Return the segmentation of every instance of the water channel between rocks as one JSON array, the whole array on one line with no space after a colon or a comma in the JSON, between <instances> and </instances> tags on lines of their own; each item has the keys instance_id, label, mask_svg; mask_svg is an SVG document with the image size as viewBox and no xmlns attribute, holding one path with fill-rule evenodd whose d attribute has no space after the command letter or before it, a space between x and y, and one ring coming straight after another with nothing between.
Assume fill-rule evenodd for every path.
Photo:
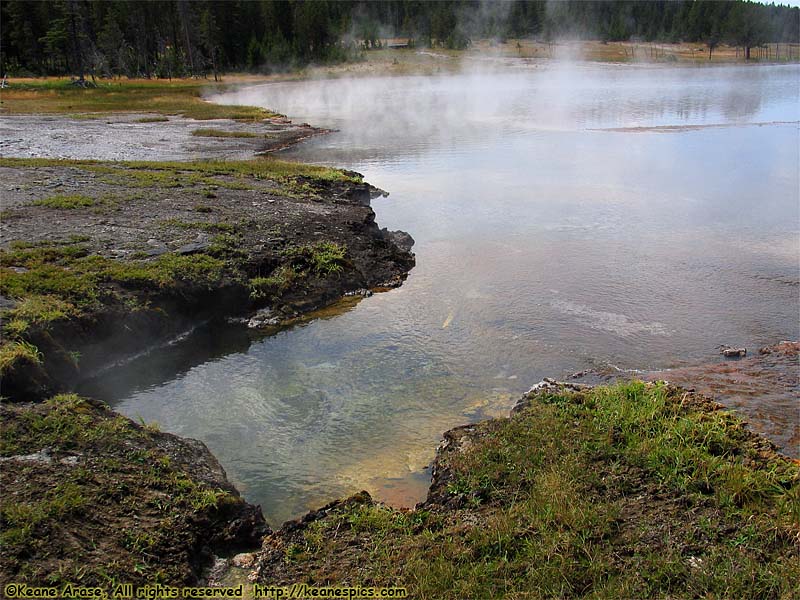
<instances>
[{"instance_id":1,"label":"water channel between rocks","mask_svg":"<svg viewBox=\"0 0 800 600\"><path fill-rule=\"evenodd\" d=\"M159 423L164 430L206 441L250 502L260 503L272 525L360 488L396 505L412 505L424 496L429 476L426 470L442 431L468 421L506 414L516 398L542 376L560 377L587 368L664 369L717 360L714 347L723 343L753 347L798 337L798 218L798 110L800 70L797 66L682 68L590 64L528 65L512 62L455 75L303 81L253 86L215 98L217 102L261 105L338 132L312 139L280 154L288 158L354 169L391 195L373 202L380 226L408 231L416 240L417 265L402 288L346 305L274 336L255 338L240 330L208 328L91 382L91 391L131 417ZM793 421L784 408L757 407L764 419Z\"/></svg>"}]
</instances>

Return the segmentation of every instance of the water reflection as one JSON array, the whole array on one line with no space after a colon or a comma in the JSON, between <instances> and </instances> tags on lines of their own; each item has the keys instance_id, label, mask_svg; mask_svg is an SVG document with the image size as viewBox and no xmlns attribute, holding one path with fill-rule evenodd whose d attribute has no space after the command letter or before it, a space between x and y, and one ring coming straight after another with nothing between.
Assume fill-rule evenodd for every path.
<instances>
[{"instance_id":1,"label":"water reflection","mask_svg":"<svg viewBox=\"0 0 800 600\"><path fill-rule=\"evenodd\" d=\"M707 361L720 342L753 347L799 336L798 263L798 76L798 67L675 69L587 65L551 69L534 65L431 78L407 77L281 83L247 89L225 97L227 101L270 106L295 118L341 130L289 150L285 156L352 168L392 195L374 202L380 225L411 232L416 240L417 266L402 288L366 299L347 313L253 341L234 337L230 351L183 363L176 357L171 374L134 387L124 381L139 378L136 367L114 373L105 382L123 413L159 422L164 429L206 441L251 501L262 503L272 524L336 497L364 488L386 499L408 502L424 493L425 470L442 431L466 421L506 413L514 398L536 380L609 364L624 368L665 368ZM730 127L668 131L608 131L604 129L721 124Z\"/></svg>"}]
</instances>

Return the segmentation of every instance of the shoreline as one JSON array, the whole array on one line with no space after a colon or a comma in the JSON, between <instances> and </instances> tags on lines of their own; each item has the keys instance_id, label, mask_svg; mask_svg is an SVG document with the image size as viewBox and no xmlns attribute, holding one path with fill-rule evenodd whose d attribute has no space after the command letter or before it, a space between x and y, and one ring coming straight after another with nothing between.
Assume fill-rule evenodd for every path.
<instances>
[{"instance_id":1,"label":"shoreline","mask_svg":"<svg viewBox=\"0 0 800 600\"><path fill-rule=\"evenodd\" d=\"M373 500L365 491L340 499L286 523L266 537L260 551L219 560L211 574L211 583L222 586L252 583L288 586L300 580L317 585L408 586L412 597L461 598L534 591L542 596L582 596L592 592L618 597L650 597L657 594L720 593L736 596L759 589L724 567L728 559L748 570L755 567L742 562L753 548L740 548L735 541L750 521L780 531L771 549L784 557L758 553L776 576L775 597L785 597L800 579L798 570L789 566L798 552L793 540L800 531L800 521L792 517L765 520L759 510L781 511L777 499L756 501L759 490L740 491L755 496L730 500L722 488L739 484L726 480L721 464L737 464L757 477L781 472L787 497L800 486L800 462L778 454L773 443L748 429L722 405L702 395L669 384L632 382L600 386L543 380L517 401L507 417L463 425L445 432L432 465L432 480L426 499L410 509L397 509ZM659 420L681 419L701 437L722 424L721 437L712 442L671 439L673 425L664 425L665 456L656 460L647 455L658 452L637 428L660 430ZM669 452L697 452L696 463L685 468L704 472L700 479L671 475ZM668 566L676 577L660 580L649 573ZM696 537L704 519L720 528ZM720 464L705 471L705 461L719 457ZM546 554L555 544L559 555ZM747 509L755 511L746 522Z\"/></svg>"},{"instance_id":2,"label":"shoreline","mask_svg":"<svg viewBox=\"0 0 800 600\"><path fill-rule=\"evenodd\" d=\"M150 230L126 240L124 233L129 227L122 226L111 247L102 245L99 240L71 239L67 237L62 244L44 244L15 248L16 255L12 261L3 265L12 268L14 278L24 280L42 264L52 264L42 253L54 257L58 266L74 272L88 266L87 256L97 255L102 258L102 276L110 278L114 294L109 297L117 307L106 316L101 316L102 310L89 314L93 320L117 321L137 298L145 292L147 302L143 302L134 321L124 323L128 333L109 335L109 345L89 350L83 347L67 347L46 328L60 319L45 321L44 312L40 310L30 323L47 345L47 337L52 338L54 351L60 355L59 365L51 365L51 380L56 381L75 370L76 366L68 364L78 351L85 368L90 368L93 355L103 359L108 359L108 349L133 338L138 343L148 339L142 332L155 327L169 334L178 323L164 319L161 313L174 314L176 310L186 310L190 321L197 319L199 312L192 312L211 301L222 303L238 302L254 308L267 297L270 311L264 311L256 322L267 327L276 327L291 320L296 313L318 308L347 292L352 292L399 283L403 277L402 269L408 266L408 251L401 247L410 241L401 235L382 234L374 222L374 214L368 206L369 195L378 192L361 181L357 174L344 173L344 180L303 174L265 183L262 178L248 179L248 174L231 173L219 164L208 171L192 163L171 164L145 163L102 163L84 164L78 161L60 162L44 159L30 162L36 180L44 179L62 181L61 187L79 172L92 182L90 199L92 203L71 207L42 204L34 209L39 215L69 214L72 219L76 213L66 211L86 211L74 234L95 227L116 227L120 224L101 223L116 211L164 211L158 231ZM206 212L212 199L215 203L229 200L233 211L237 210L237 202L250 198L247 194L254 192L273 199L266 205L286 207L288 216L294 203L304 202L314 209L342 211L341 231L337 232L332 243L339 247L319 247L315 238L302 238L289 245L284 231L270 233L271 248L256 249L262 242L253 231L263 231L273 225L268 222L253 224L231 222L227 213ZM294 538L280 532L272 540L275 544L258 562L259 576L266 582L273 582L272 566L292 561L307 550L290 547L301 543L295 534L309 532L310 524L320 522L344 507L350 512L345 519L351 526L371 528L368 522L356 525L361 517L371 520L376 505L367 497L362 496L356 501L338 501L301 519L301 525L292 530L291 522L283 526ZM344 234L345 226L357 225L363 229L365 243L381 245L387 251L385 273L364 274L344 239L350 240L350 233ZM170 183L170 187L142 186L149 190L158 190L156 198L116 198L110 190L116 185L102 179L122 181L130 188L152 176L162 184L167 178ZM199 257L208 256L213 260L201 259L200 267L189 280L178 280L168 264L163 265L167 271L150 271L137 260L152 264L171 254L182 256L181 268L190 267ZM207 191L213 194L187 211L175 211L175 204L189 199L190 193L186 190ZM459 502L470 497L469 489L453 494L446 488L458 481L445 482L439 471L430 490L446 491L446 502L452 500L451 496L464 496ZM137 272L120 274L105 261L117 261L120 256L127 257L136 264ZM81 461L81 455L56 446L52 451L58 464L71 465L74 457ZM136 539L123 542L145 555L162 542ZM37 454L40 449L24 447L9 456L4 449L4 458L24 463L26 458ZM288 270L298 273L299 268L306 289L293 291L282 278L293 277ZM72 339L83 337L90 328L86 323L78 323L78 329L60 331L61 338ZM61 518L85 515L85 502L57 515ZM50 302L46 307L50 314L72 310L63 304ZM71 400L63 403L94 414L95 409ZM23 227L20 218L13 215L3 217L14 227ZM5 309L16 310L18 319L29 318L30 313L6 304ZM250 535L262 525L256 522L249 525L243 535ZM44 229L35 233L43 242L53 236ZM212 504L226 504L227 500L215 497L206 509L217 510ZM154 282L163 287L159 293L151 294L147 290ZM13 162L3 161L0 170L14 169ZM479 428L484 424L472 424L451 431ZM32 459L32 466L50 464L46 460ZM54 196L42 195L33 201L47 201ZM428 501L427 508L438 507L442 502ZM136 424L124 425L124 421L118 421L119 428L131 427ZM214 287L224 295L214 299ZM192 575L199 581L199 570L195 567ZM117 256L113 250L124 250L127 254ZM71 303L71 297L59 298L62 302ZM199 294L199 300L192 301L190 295ZM278 571L279 579L290 571ZM313 228L318 228L320 222L312 221ZM343 244L347 246L345 254L340 253ZM96 244L88 250L81 245ZM71 174L67 176L60 172L62 168ZM110 168L114 172L103 172L102 168ZM241 189L242 184L256 189ZM19 205L27 207L28 198ZM394 272L399 263L401 273ZM243 247L247 256L240 256ZM58 412L57 403L51 409ZM11 404L12 409L23 406ZM484 501L479 495L474 500ZM31 182L23 181L21 187Z\"/></svg>"}]
</instances>

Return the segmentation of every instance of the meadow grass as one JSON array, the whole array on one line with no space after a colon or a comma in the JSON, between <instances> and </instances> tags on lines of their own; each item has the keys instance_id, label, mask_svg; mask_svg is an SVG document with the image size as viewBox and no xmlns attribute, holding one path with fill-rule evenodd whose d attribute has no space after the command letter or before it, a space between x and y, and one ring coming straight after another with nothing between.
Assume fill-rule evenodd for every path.
<instances>
[{"instance_id":1,"label":"meadow grass","mask_svg":"<svg viewBox=\"0 0 800 600\"><path fill-rule=\"evenodd\" d=\"M32 203L36 206L44 206L50 208L73 209L82 208L92 206L97 202L89 196L78 194L72 195L57 195L37 200Z\"/></svg>"},{"instance_id":2,"label":"meadow grass","mask_svg":"<svg viewBox=\"0 0 800 600\"><path fill-rule=\"evenodd\" d=\"M87 160L36 158L0 158L0 167L16 168L63 167L76 167L112 175L124 175L123 171L127 171L129 177L145 182L149 179L153 186L162 185L170 185L175 177L194 175L199 178L214 176L251 177L282 182L287 182L300 177L325 181L336 181L360 183L364 180L360 175L329 167L285 161L266 156L247 160L230 161L214 160L185 162L175 161L130 161L118 162ZM187 179L187 183L205 182L201 179ZM137 175L137 170L144 173Z\"/></svg>"},{"instance_id":3,"label":"meadow grass","mask_svg":"<svg viewBox=\"0 0 800 600\"><path fill-rule=\"evenodd\" d=\"M76 113L98 113L98 118L112 113L127 112L146 112L164 115L181 115L198 120L221 119L231 119L245 121L256 121L278 116L273 111L251 106L225 106L207 102L202 99L203 92L224 89L221 85L193 79L181 80L137 80L101 81L94 87L82 88L71 85L68 78L46 78L42 79L11 79L11 85L2 91L2 109L6 114L53 113L71 114ZM91 114L80 118L92 118Z\"/></svg>"}]
</instances>

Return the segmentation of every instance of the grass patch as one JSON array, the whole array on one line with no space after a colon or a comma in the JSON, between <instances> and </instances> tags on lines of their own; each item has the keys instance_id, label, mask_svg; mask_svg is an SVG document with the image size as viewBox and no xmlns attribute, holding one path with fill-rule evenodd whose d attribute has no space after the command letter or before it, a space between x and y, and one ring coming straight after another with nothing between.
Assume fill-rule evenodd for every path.
<instances>
[{"instance_id":1,"label":"grass patch","mask_svg":"<svg viewBox=\"0 0 800 600\"><path fill-rule=\"evenodd\" d=\"M277 116L275 112L252 106L223 106L203 101L203 92L225 89L208 82L200 82L196 80L139 80L102 82L93 88L78 88L69 84L69 79L15 80L10 87L3 90L3 107L9 114L28 113L73 113L77 110L88 113L141 112L165 115L180 115L198 120L219 119L230 119L246 121L257 121Z\"/></svg>"},{"instance_id":2,"label":"grass patch","mask_svg":"<svg viewBox=\"0 0 800 600\"><path fill-rule=\"evenodd\" d=\"M185 582L191 571L187 551L198 539L206 539L240 500L226 492L195 480L167 454L175 441L167 443L151 428L141 427L101 405L71 394L56 396L34 406L0 404L4 426L0 432L0 455L7 457L33 455L37 459L7 463L0 471L4 496L0 505L1 542L0 573L4 579L37 584L73 583L108 587L121 580L142 584L151 581ZM102 553L95 549L102 542Z\"/></svg>"},{"instance_id":3,"label":"grass patch","mask_svg":"<svg viewBox=\"0 0 800 600\"><path fill-rule=\"evenodd\" d=\"M135 121L137 123L151 123L168 122L169 118L161 116L155 116L153 117L146 117L140 118Z\"/></svg>"},{"instance_id":4,"label":"grass patch","mask_svg":"<svg viewBox=\"0 0 800 600\"><path fill-rule=\"evenodd\" d=\"M68 209L74 209L87 207L95 205L96 201L88 195L57 195L37 200L33 202L33 206L44 206L49 208Z\"/></svg>"},{"instance_id":5,"label":"grass patch","mask_svg":"<svg viewBox=\"0 0 800 600\"><path fill-rule=\"evenodd\" d=\"M221 253L217 256L201 253L188 255L164 254L152 259L120 261L93 254L82 243L67 243L58 245L17 243L8 249L0 251L0 294L16 300L16 305L1 312L4 342L0 348L0 370L22 376L13 367L19 363L42 363L41 353L28 342L53 332L55 324L71 319L90 319L93 314L108 309L134 311L146 308L154 297L163 296L186 298L244 279L238 263L239 255ZM68 353L76 365L78 357Z\"/></svg>"},{"instance_id":6,"label":"grass patch","mask_svg":"<svg viewBox=\"0 0 800 600\"><path fill-rule=\"evenodd\" d=\"M256 300L266 298L274 297L289 289L296 280L302 276L295 269L288 265L282 265L273 271L271 275L267 277L256 277L249 280L250 298Z\"/></svg>"},{"instance_id":7,"label":"grass patch","mask_svg":"<svg viewBox=\"0 0 800 600\"><path fill-rule=\"evenodd\" d=\"M284 252L294 270L301 273L310 272L323 277L340 273L348 263L346 259L346 247L333 242L319 242L319 243L291 248Z\"/></svg>"},{"instance_id":8,"label":"grass patch","mask_svg":"<svg viewBox=\"0 0 800 600\"><path fill-rule=\"evenodd\" d=\"M284 263L277 267L269 276L251 278L248 283L251 299L275 298L295 285L298 281L313 275L319 277L326 277L340 273L350 264L346 257L346 247L333 242L320 242L312 245L306 245L289 248L283 252Z\"/></svg>"},{"instance_id":9,"label":"grass patch","mask_svg":"<svg viewBox=\"0 0 800 600\"><path fill-rule=\"evenodd\" d=\"M0 374L4 374L13 369L15 365L23 362L27 362L37 364L41 364L41 355L37 348L31 344L24 341L16 340L14 341L4 341L0 346Z\"/></svg>"},{"instance_id":10,"label":"grass patch","mask_svg":"<svg viewBox=\"0 0 800 600\"><path fill-rule=\"evenodd\" d=\"M108 118L110 115L107 113L75 113L73 114L68 114L67 117L72 119L79 120L98 120Z\"/></svg>"},{"instance_id":11,"label":"grass patch","mask_svg":"<svg viewBox=\"0 0 800 600\"><path fill-rule=\"evenodd\" d=\"M197 137L229 138L257 138L264 137L264 135L251 132L239 131L228 131L210 128L204 129L196 129L192 131L191 135Z\"/></svg>"},{"instance_id":12,"label":"grass patch","mask_svg":"<svg viewBox=\"0 0 800 600\"><path fill-rule=\"evenodd\" d=\"M88 160L52 159L42 158L0 158L0 166L10 168L64 166L75 167L116 176L143 170L145 175L129 175L133 178L154 177L154 185L163 185L157 177L174 177L178 174L192 174L202 177L226 176L237 177L250 177L281 182L292 182L302 177L323 182L341 182L362 183L363 179L360 175L329 167L284 161L268 157L259 157L251 160L233 161L220 161L216 160L188 162L170 161L142 161L108 162ZM223 185L217 180L210 183L217 185ZM204 183L201 179L192 183Z\"/></svg>"},{"instance_id":13,"label":"grass patch","mask_svg":"<svg viewBox=\"0 0 800 600\"><path fill-rule=\"evenodd\" d=\"M674 388L635 382L576 393L565 390L533 397L531 407L510 419L490 421L451 432L437 467L439 478L430 501L417 510L398 511L358 497L334 507L315 522L279 534L280 543L267 547L262 580L285 584L300 579L352 585L406 585L410 597L443 599L510 597L705 597L790 598L800 584L800 471L797 465L771 452L734 417Z\"/></svg>"},{"instance_id":14,"label":"grass patch","mask_svg":"<svg viewBox=\"0 0 800 600\"><path fill-rule=\"evenodd\" d=\"M3 330L5 334L14 337L22 336L33 325L46 325L52 322L77 316L78 312L73 304L53 295L32 294L22 298L13 309L9 310L3 315L4 319Z\"/></svg>"},{"instance_id":15,"label":"grass patch","mask_svg":"<svg viewBox=\"0 0 800 600\"><path fill-rule=\"evenodd\" d=\"M225 276L225 264L222 260L203 254L184 256L167 253L151 261L138 261L122 262L91 254L79 243L57 246L18 247L0 252L0 293L23 302L10 313L11 317L33 323L48 323L64 315L100 308L103 303L119 297L120 289L162 289L187 285L204 289L212 289L220 284ZM25 268L22 272L14 271L11 266Z\"/></svg>"},{"instance_id":16,"label":"grass patch","mask_svg":"<svg viewBox=\"0 0 800 600\"><path fill-rule=\"evenodd\" d=\"M236 227L229 223L221 222L217 223L211 222L189 222L174 218L162 220L159 224L163 227L181 229L194 229L208 232L223 233L231 233L235 231ZM209 212L207 211L198 211L201 212Z\"/></svg>"},{"instance_id":17,"label":"grass patch","mask_svg":"<svg viewBox=\"0 0 800 600\"><path fill-rule=\"evenodd\" d=\"M250 296L253 300L278 296L290 288L298 281L312 275L320 277L325 277L340 273L349 263L346 257L346 248L336 243L330 242L321 242L311 245L306 245L289 248L282 253L285 262L279 266L267 277L254 277L249 280Z\"/></svg>"}]
</instances>

